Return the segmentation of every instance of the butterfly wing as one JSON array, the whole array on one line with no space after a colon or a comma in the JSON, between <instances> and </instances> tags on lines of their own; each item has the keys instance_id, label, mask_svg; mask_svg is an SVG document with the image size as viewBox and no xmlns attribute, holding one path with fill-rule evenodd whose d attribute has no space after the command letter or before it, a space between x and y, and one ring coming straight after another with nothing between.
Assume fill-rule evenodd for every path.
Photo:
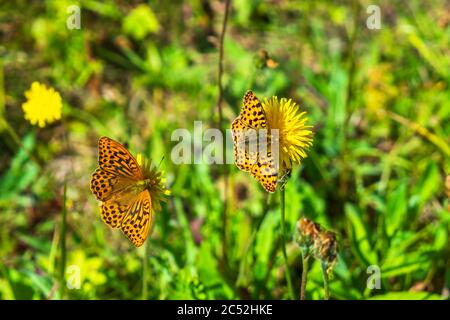
<instances>
[{"instance_id":1,"label":"butterfly wing","mask_svg":"<svg viewBox=\"0 0 450 320\"><path fill-rule=\"evenodd\" d=\"M124 233L135 246L138 247L142 245L147 238L153 222L151 199L149 192L145 190L137 194L128 194L120 199L114 199L103 202L101 208L101 216L103 221L110 226L114 228L121 228Z\"/></svg>"},{"instance_id":2,"label":"butterfly wing","mask_svg":"<svg viewBox=\"0 0 450 320\"><path fill-rule=\"evenodd\" d=\"M119 198L128 190L129 190L136 181L135 180L125 176L105 170L101 168L97 168L92 175L91 179L90 186L91 191L98 200L103 201L107 201L113 199Z\"/></svg>"},{"instance_id":3,"label":"butterfly wing","mask_svg":"<svg viewBox=\"0 0 450 320\"><path fill-rule=\"evenodd\" d=\"M90 186L92 192L97 199L101 201L106 201L111 199L120 197L132 187L135 182L143 179L143 174L139 165L136 160L125 147L116 141L107 137L101 137L99 140L99 166L92 175Z\"/></svg>"},{"instance_id":4,"label":"butterfly wing","mask_svg":"<svg viewBox=\"0 0 450 320\"><path fill-rule=\"evenodd\" d=\"M104 222L113 228L119 228L121 225L128 211L129 207L126 201L117 201L116 199L112 199L101 203L101 217Z\"/></svg>"},{"instance_id":5,"label":"butterfly wing","mask_svg":"<svg viewBox=\"0 0 450 320\"><path fill-rule=\"evenodd\" d=\"M124 233L129 239L136 247L140 247L144 242L147 238L153 222L152 209L152 204L150 194L146 189L138 194L134 200L129 206L126 215L123 220L121 224L121 228Z\"/></svg>"},{"instance_id":6,"label":"butterfly wing","mask_svg":"<svg viewBox=\"0 0 450 320\"><path fill-rule=\"evenodd\" d=\"M244 171L250 171L252 167L257 161L257 129L264 129L267 127L265 115L263 108L259 100L252 91L248 91L245 95L243 101L243 106L239 116L232 122L232 130L234 145L235 164L240 169Z\"/></svg>"},{"instance_id":7,"label":"butterfly wing","mask_svg":"<svg viewBox=\"0 0 450 320\"><path fill-rule=\"evenodd\" d=\"M137 161L127 149L120 143L108 137L101 137L99 140L99 164L101 169L122 177L137 181L143 179L143 174Z\"/></svg>"},{"instance_id":8,"label":"butterfly wing","mask_svg":"<svg viewBox=\"0 0 450 320\"><path fill-rule=\"evenodd\" d=\"M233 139L234 143L233 147L234 149L235 163L238 168L244 171L250 171L252 166L257 160L257 152L256 148L252 149L249 147L253 144L255 148L257 142L255 139L251 139L252 135L256 135L256 130L250 129L245 125L238 118L233 121L232 126Z\"/></svg>"},{"instance_id":9,"label":"butterfly wing","mask_svg":"<svg viewBox=\"0 0 450 320\"><path fill-rule=\"evenodd\" d=\"M252 91L248 91L245 95L243 101L243 107L238 118L233 121L232 128L234 147L235 163L238 168L244 171L250 171L252 175L259 181L266 191L270 192L274 192L276 188L278 175L278 171L270 151L265 153L260 151L259 141L260 137L252 138L254 136L250 132L252 131L261 135L263 129L267 129L267 122L265 113L261 103ZM264 150L270 150L271 140L270 135L267 135L267 144L268 148L264 148ZM246 144L253 144L257 144L259 148L248 149Z\"/></svg>"},{"instance_id":10,"label":"butterfly wing","mask_svg":"<svg viewBox=\"0 0 450 320\"><path fill-rule=\"evenodd\" d=\"M278 178L278 170L275 164L270 152L268 152L266 156L260 155L257 163L252 166L251 170L251 174L259 181L266 191L271 193L275 192Z\"/></svg>"},{"instance_id":11,"label":"butterfly wing","mask_svg":"<svg viewBox=\"0 0 450 320\"><path fill-rule=\"evenodd\" d=\"M243 101L243 105L242 109L238 118L245 126L255 129L267 128L266 116L262 105L259 100L256 96L252 91L248 91L245 95Z\"/></svg>"}]
</instances>

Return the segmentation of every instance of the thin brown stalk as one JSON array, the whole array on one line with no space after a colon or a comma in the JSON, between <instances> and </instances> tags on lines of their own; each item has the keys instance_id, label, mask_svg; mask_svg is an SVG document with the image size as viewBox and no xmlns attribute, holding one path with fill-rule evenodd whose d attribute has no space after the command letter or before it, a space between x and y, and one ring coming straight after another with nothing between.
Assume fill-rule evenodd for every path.
<instances>
[{"instance_id":1,"label":"thin brown stalk","mask_svg":"<svg viewBox=\"0 0 450 320\"><path fill-rule=\"evenodd\" d=\"M349 127L350 120L353 112L352 107L355 93L354 92L354 82L356 71L356 61L355 46L358 34L359 26L358 16L359 16L360 5L358 0L352 0L353 26L352 31L349 37L349 47L347 60L348 66L348 81L346 90L345 107L345 118L343 126L344 133L342 151L342 172L340 182L340 192L342 196L346 195L348 187L349 175L349 169L347 158Z\"/></svg>"},{"instance_id":2,"label":"thin brown stalk","mask_svg":"<svg viewBox=\"0 0 450 320\"><path fill-rule=\"evenodd\" d=\"M224 19L223 21L222 28L220 36L219 53L218 70L218 86L219 92L217 104L219 115L219 126L221 129L223 122L223 112L222 108L223 96L223 91L224 93L222 80L223 74L223 70L224 48L224 41L226 30L228 20L228 16L231 0L226 0L225 7Z\"/></svg>"},{"instance_id":3,"label":"thin brown stalk","mask_svg":"<svg viewBox=\"0 0 450 320\"><path fill-rule=\"evenodd\" d=\"M223 109L222 105L223 101L223 92L224 92L222 79L223 75L224 43L230 5L231 0L226 0L225 5L225 9L224 16L220 38L219 54L218 69L218 89L219 91L217 105L219 116L219 121L218 126L222 131L223 121ZM222 217L222 247L223 261L226 268L227 265L228 258L227 249L227 226L228 194L229 190L228 183L228 169L226 163L226 147L224 142L222 152L222 157L224 160L223 172L224 180L224 201Z\"/></svg>"}]
</instances>

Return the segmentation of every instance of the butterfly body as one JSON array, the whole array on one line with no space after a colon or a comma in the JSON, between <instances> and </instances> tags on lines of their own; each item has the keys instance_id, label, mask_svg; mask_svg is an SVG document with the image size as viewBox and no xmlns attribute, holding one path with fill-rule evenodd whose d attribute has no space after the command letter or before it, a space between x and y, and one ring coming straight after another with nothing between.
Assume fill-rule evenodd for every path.
<instances>
[{"instance_id":1,"label":"butterfly body","mask_svg":"<svg viewBox=\"0 0 450 320\"><path fill-rule=\"evenodd\" d=\"M101 137L99 140L99 166L92 175L90 187L92 192L97 199L102 202L101 207L101 216L103 221L113 228L120 228L133 244L137 247L141 246L147 238L153 222L153 213L152 194L157 198L157 191L164 191L160 184L161 179L159 174L146 163L141 166L138 162L125 147L118 142L108 137Z\"/></svg>"}]
</instances>

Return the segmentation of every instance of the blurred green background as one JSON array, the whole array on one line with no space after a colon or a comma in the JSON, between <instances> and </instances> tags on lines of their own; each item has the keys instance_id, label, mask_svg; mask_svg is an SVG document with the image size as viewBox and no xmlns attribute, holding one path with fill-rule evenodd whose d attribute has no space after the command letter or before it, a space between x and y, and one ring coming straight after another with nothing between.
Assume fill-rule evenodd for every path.
<instances>
[{"instance_id":1,"label":"blurred green background","mask_svg":"<svg viewBox=\"0 0 450 320\"><path fill-rule=\"evenodd\" d=\"M288 295L280 246L279 196L266 194L253 178L229 164L226 241L223 245L224 169L218 165L175 165L170 159L172 131L178 128L193 130L195 120L203 121L205 129L217 123L219 41L226 2L213 0L174 1L21 0L0 2L0 299L286 299ZM308 114L315 133L309 156L293 173L286 189L288 234L294 235L296 221L303 215L338 233L340 255L330 283L331 299L448 299L450 287L449 212L444 179L450 171L450 9L447 1L340 1L232 0L224 46L223 100L225 130L240 110L243 93L252 88L260 98L273 96L294 98ZM172 194L162 211L155 213L155 228L146 248L135 249L120 231L111 229L101 221L98 204L89 189L90 176L97 165L97 140L103 134L126 144L133 154L139 152L157 162L165 155L162 165ZM26 121L21 106L33 81L44 83L60 92L63 100L62 119L40 129ZM80 288L60 290L60 272L64 256L61 239L65 236L67 278L72 277L70 266L80 267ZM323 299L321 267L316 261L311 267L307 289L307 299ZM299 292L302 259L296 243L289 241L287 249L295 290ZM368 4L378 4L381 10L381 30L370 30L366 26ZM81 7L81 30L67 29L68 7L74 3ZM381 272L381 289L367 289L368 265L379 265ZM64 208L68 212L65 231L61 224ZM228 254L224 261L223 246Z\"/></svg>"}]
</instances>

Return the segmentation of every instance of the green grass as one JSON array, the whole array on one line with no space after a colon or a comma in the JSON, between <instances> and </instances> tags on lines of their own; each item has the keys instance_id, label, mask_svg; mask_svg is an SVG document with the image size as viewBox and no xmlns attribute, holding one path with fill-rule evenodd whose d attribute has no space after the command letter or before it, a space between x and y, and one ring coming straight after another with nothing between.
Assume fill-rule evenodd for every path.
<instances>
[{"instance_id":1,"label":"green grass","mask_svg":"<svg viewBox=\"0 0 450 320\"><path fill-rule=\"evenodd\" d=\"M450 171L450 123L449 56L450 28L445 1L380 2L382 27L379 31L366 29L366 4L356 0L351 4L327 1L232 1L224 40L221 115L217 107L219 47L226 2L192 2L152 1L149 5L141 1L82 1L81 30L66 29L67 7L72 1L46 0L30 4L2 2L0 11L0 299L288 299L291 295L285 275L286 266L280 235L285 227L286 255L294 293L300 293L302 266L300 249L293 240L296 223L303 215L338 233L339 257L328 284L331 299L447 299L450 287L449 248L450 218L444 182ZM261 98L274 96L292 98L308 113L309 121L314 127L314 143L305 160L294 169L285 191L284 224L280 215L280 197L266 194L254 178L233 166L173 164L170 154L177 141L171 141L171 132L181 127L193 132L194 121L203 121L204 130L219 123L227 130L241 107L242 95L251 88ZM155 212L154 232L145 245L136 250L119 230L112 230L101 220L97 202L89 189L90 176L97 165L97 140L103 134L124 143L134 155L139 152L156 162L165 157L161 165L172 193L160 212ZM34 127L24 119L21 106L33 80L55 88L63 98L62 119L44 128ZM324 299L321 262L310 260L305 299ZM62 272L74 265L80 268L81 289L56 288L63 282ZM381 289L367 289L368 266L380 266ZM273 68L262 57L262 49L279 65Z\"/></svg>"}]
</instances>

